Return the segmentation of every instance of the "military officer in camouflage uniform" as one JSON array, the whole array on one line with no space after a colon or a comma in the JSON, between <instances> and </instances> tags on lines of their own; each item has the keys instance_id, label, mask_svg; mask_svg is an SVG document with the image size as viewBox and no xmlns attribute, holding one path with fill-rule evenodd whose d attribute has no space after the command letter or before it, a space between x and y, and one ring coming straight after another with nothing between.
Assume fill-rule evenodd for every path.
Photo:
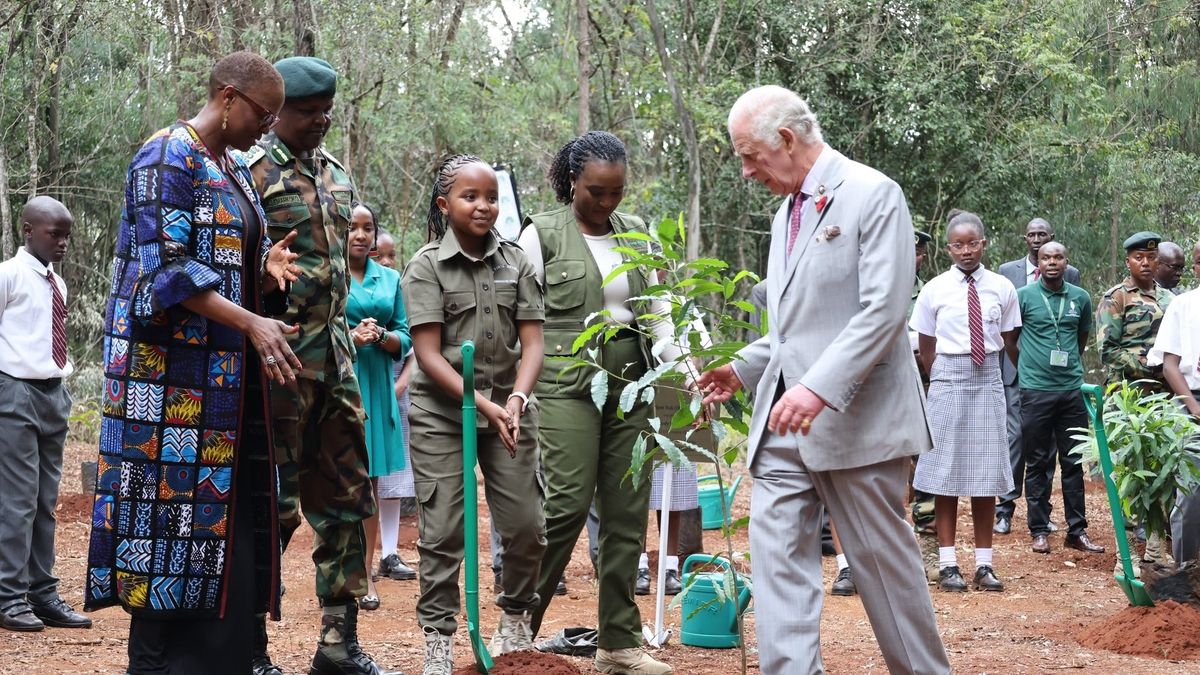
<instances>
[{"instance_id":1,"label":"military officer in camouflage uniform","mask_svg":"<svg viewBox=\"0 0 1200 675\"><path fill-rule=\"evenodd\" d=\"M1147 355L1152 346L1167 305L1173 296L1169 291L1157 285L1155 278L1157 270L1157 249L1162 237L1155 233L1143 231L1133 235L1124 241L1129 276L1105 293L1097 311L1099 351L1106 375L1106 384L1122 381L1139 381L1146 393L1167 391L1160 366L1147 366Z\"/></svg>"},{"instance_id":2,"label":"military officer in camouflage uniform","mask_svg":"<svg viewBox=\"0 0 1200 675\"><path fill-rule=\"evenodd\" d=\"M301 326L298 334L289 337L290 346L303 365L294 387L272 387L271 398L275 449L279 468L279 498L281 537L284 549L300 524L301 512L314 531L313 559L316 567L316 593L323 609L320 637L310 673L320 675L378 675L382 672L357 645L357 602L367 591L363 523L376 509L369 479L361 396L353 369L354 352L344 312L349 288L347 237L355 188L345 169L320 146L329 127L337 74L326 61L310 57L291 57L275 63L285 82L285 101L276 130L264 137L247 157L265 211L271 240L278 240L295 230L298 234L291 247L304 274L289 288L287 309L281 320ZM254 675L274 675L279 672L267 656L265 625L260 632L253 669Z\"/></svg>"}]
</instances>

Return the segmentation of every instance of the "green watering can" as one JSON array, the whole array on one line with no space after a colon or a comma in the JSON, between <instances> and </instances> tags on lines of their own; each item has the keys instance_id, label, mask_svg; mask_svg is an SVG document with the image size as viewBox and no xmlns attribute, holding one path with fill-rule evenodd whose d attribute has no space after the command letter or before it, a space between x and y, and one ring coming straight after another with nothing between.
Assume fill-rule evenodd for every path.
<instances>
[{"instance_id":1,"label":"green watering can","mask_svg":"<svg viewBox=\"0 0 1200 675\"><path fill-rule=\"evenodd\" d=\"M474 399L473 355L475 349L472 341L467 341L462 345L463 367L463 392L462 415L464 506L464 541L465 599L469 638L474 653L477 672L487 674L494 664L480 633L479 615L478 508L478 488L475 470L477 459L476 405Z\"/></svg>"},{"instance_id":2,"label":"green watering can","mask_svg":"<svg viewBox=\"0 0 1200 675\"><path fill-rule=\"evenodd\" d=\"M706 475L698 478L698 499L701 510L702 528L706 530L720 529L724 523L731 522L731 510L733 499L742 480L743 476L739 475L731 486L726 487L723 495L716 475Z\"/></svg>"},{"instance_id":3,"label":"green watering can","mask_svg":"<svg viewBox=\"0 0 1200 675\"><path fill-rule=\"evenodd\" d=\"M1128 540L1126 534L1125 521L1118 491L1113 478L1114 468L1108 445L1103 418L1103 390L1099 385L1086 384L1081 387L1085 404L1095 431L1099 457L1110 507L1121 564L1123 573L1115 573L1115 579L1133 606L1154 606L1153 601L1145 589L1144 583L1134 577L1134 572Z\"/></svg>"},{"instance_id":4,"label":"green watering can","mask_svg":"<svg viewBox=\"0 0 1200 675\"><path fill-rule=\"evenodd\" d=\"M746 611L751 598L751 591L742 576L735 573L736 598L728 597L722 600L714 586L725 587L725 572L690 572L694 565L715 565L727 571L731 569L727 560L706 554L696 554L688 557L683 564L682 572L685 591L680 603L682 616L680 639L684 645L709 648L732 648L740 645L740 634L738 628L738 617Z\"/></svg>"}]
</instances>

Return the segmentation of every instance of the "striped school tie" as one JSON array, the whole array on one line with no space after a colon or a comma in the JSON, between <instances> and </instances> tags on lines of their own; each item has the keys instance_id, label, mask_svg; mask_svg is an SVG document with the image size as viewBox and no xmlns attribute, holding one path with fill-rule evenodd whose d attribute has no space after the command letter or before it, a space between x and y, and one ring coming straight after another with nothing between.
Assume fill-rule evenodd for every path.
<instances>
[{"instance_id":1,"label":"striped school tie","mask_svg":"<svg viewBox=\"0 0 1200 675\"><path fill-rule=\"evenodd\" d=\"M968 319L972 362L977 366L983 365L985 357L985 347L982 323L981 306L974 277L970 274L965 274L968 286L967 293Z\"/></svg>"},{"instance_id":2,"label":"striped school tie","mask_svg":"<svg viewBox=\"0 0 1200 675\"><path fill-rule=\"evenodd\" d=\"M67 363L67 337L65 328L67 313L64 297L55 281L53 273L48 269L46 277L52 289L52 353L54 362L59 369L64 368Z\"/></svg>"}]
</instances>

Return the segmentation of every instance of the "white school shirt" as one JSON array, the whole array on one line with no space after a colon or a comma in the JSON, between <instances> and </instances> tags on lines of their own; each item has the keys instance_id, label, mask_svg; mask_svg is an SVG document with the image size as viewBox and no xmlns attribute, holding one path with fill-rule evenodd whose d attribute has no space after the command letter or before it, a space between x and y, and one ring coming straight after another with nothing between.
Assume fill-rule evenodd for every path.
<instances>
[{"instance_id":1,"label":"white school shirt","mask_svg":"<svg viewBox=\"0 0 1200 675\"><path fill-rule=\"evenodd\" d=\"M36 380L67 377L74 371L69 356L65 367L59 368L53 360L53 294L46 275L48 270L53 273L52 265L45 265L22 246L12 258L0 263L0 371L14 378ZM54 273L54 280L66 303L67 289L62 278Z\"/></svg>"},{"instance_id":2,"label":"white school shirt","mask_svg":"<svg viewBox=\"0 0 1200 675\"><path fill-rule=\"evenodd\" d=\"M918 297L909 327L921 334L935 337L937 354L959 355L971 353L967 308L967 276L956 266L925 284ZM1002 334L1022 325L1015 286L1007 279L980 266L972 273L980 302L983 325L985 351L990 354L1004 349Z\"/></svg>"},{"instance_id":3,"label":"white school shirt","mask_svg":"<svg viewBox=\"0 0 1200 675\"><path fill-rule=\"evenodd\" d=\"M1189 388L1194 391L1200 390L1200 335L1197 335L1197 327L1200 323L1200 288L1175 297L1168 304L1153 346L1146 357L1149 366L1162 366L1166 352L1180 357L1180 369Z\"/></svg>"}]
</instances>

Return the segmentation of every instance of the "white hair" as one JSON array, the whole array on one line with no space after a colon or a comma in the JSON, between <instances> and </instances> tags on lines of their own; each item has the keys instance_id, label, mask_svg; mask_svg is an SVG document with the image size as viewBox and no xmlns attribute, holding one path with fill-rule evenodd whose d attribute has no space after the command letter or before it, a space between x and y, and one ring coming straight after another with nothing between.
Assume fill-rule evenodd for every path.
<instances>
[{"instance_id":1,"label":"white hair","mask_svg":"<svg viewBox=\"0 0 1200 675\"><path fill-rule=\"evenodd\" d=\"M731 109L728 118L728 125L731 130L735 120L749 117L751 136L771 148L778 148L782 143L778 130L784 128L792 130L801 144L808 146L820 145L824 142L819 122L804 100L794 92L778 85L766 85L749 90L739 97Z\"/></svg>"}]
</instances>

